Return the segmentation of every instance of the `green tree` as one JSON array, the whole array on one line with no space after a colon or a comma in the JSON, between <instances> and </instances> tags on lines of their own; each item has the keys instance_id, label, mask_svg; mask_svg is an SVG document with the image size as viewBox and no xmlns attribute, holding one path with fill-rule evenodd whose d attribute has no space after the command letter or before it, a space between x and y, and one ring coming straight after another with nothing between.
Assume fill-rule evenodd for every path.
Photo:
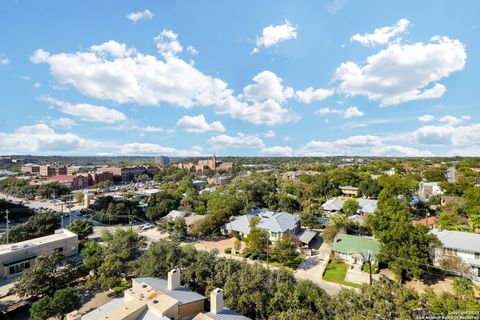
<instances>
[{"instance_id":1,"label":"green tree","mask_svg":"<svg viewBox=\"0 0 480 320\"><path fill-rule=\"evenodd\" d=\"M267 251L269 243L269 235L267 231L256 227L258 220L252 218L250 221L250 232L246 238L247 247L244 251L244 255L247 255L253 259L258 259L265 260L267 256Z\"/></svg>"},{"instance_id":2,"label":"green tree","mask_svg":"<svg viewBox=\"0 0 480 320\"><path fill-rule=\"evenodd\" d=\"M18 242L53 234L55 230L60 229L60 219L58 214L51 212L47 212L43 213L40 213L30 217L25 223L18 224L11 228L9 232L9 242ZM2 243L6 243L6 236L4 234L0 239Z\"/></svg>"},{"instance_id":3,"label":"green tree","mask_svg":"<svg viewBox=\"0 0 480 320\"><path fill-rule=\"evenodd\" d=\"M37 257L34 265L24 271L14 286L9 292L13 294L16 294L22 297L33 296L51 295L53 292L69 283L75 276L75 269L72 263L68 263L61 268L57 268L64 256L57 252L56 252L48 255Z\"/></svg>"},{"instance_id":4,"label":"green tree","mask_svg":"<svg viewBox=\"0 0 480 320\"><path fill-rule=\"evenodd\" d=\"M279 195L279 198L278 205L280 209L288 212L293 213L300 211L301 207L299 201L295 198L296 197L289 194L283 193Z\"/></svg>"},{"instance_id":5,"label":"green tree","mask_svg":"<svg viewBox=\"0 0 480 320\"><path fill-rule=\"evenodd\" d=\"M149 219L153 220L157 220L167 215L170 211L175 209L179 206L180 202L180 198L178 196L168 192L160 191L151 198L148 204L146 215Z\"/></svg>"},{"instance_id":6,"label":"green tree","mask_svg":"<svg viewBox=\"0 0 480 320\"><path fill-rule=\"evenodd\" d=\"M87 239L87 237L93 233L93 223L89 220L74 220L68 225L67 229L78 235L79 240L83 240Z\"/></svg>"},{"instance_id":7,"label":"green tree","mask_svg":"<svg viewBox=\"0 0 480 320\"><path fill-rule=\"evenodd\" d=\"M94 240L91 240L86 242L81 252L83 258L84 266L89 270L96 270L101 264L103 259L104 251L103 247Z\"/></svg>"},{"instance_id":8,"label":"green tree","mask_svg":"<svg viewBox=\"0 0 480 320\"><path fill-rule=\"evenodd\" d=\"M384 181L384 188L380 194L375 214L369 219L374 235L380 242L380 251L379 258L383 261L388 263L390 269L401 279L406 275L409 276L422 277L426 268L430 263L430 245L434 243L436 238L432 235L428 233L428 227L417 225L412 225L411 221L412 217L409 211L409 205L407 195L409 191L409 183L397 177L393 176Z\"/></svg>"},{"instance_id":9,"label":"green tree","mask_svg":"<svg viewBox=\"0 0 480 320\"><path fill-rule=\"evenodd\" d=\"M78 290L73 288L63 288L65 289L60 289L55 292L52 299L48 296L43 297L33 304L30 310L30 314L32 319L38 320L42 320L47 319L53 317L57 317L62 318L68 313L77 309L81 306L80 299L80 294Z\"/></svg>"},{"instance_id":10,"label":"green tree","mask_svg":"<svg viewBox=\"0 0 480 320\"><path fill-rule=\"evenodd\" d=\"M178 240L187 235L187 227L186 223L185 218L181 217L177 217L174 219L163 219L158 223L158 227L160 231L166 232L168 233L170 238Z\"/></svg>"},{"instance_id":11,"label":"green tree","mask_svg":"<svg viewBox=\"0 0 480 320\"><path fill-rule=\"evenodd\" d=\"M32 305L29 311L30 312L30 316L32 320L43 320L48 319L54 316L56 311L55 309L55 305L53 304L52 300L49 296L45 296L40 299L34 303Z\"/></svg>"},{"instance_id":12,"label":"green tree","mask_svg":"<svg viewBox=\"0 0 480 320\"><path fill-rule=\"evenodd\" d=\"M294 238L288 235L283 235L279 240L278 239L272 247L271 245L271 252L270 250L272 261L277 261L283 264L287 264L291 262L298 254L297 250L297 246L294 240Z\"/></svg>"},{"instance_id":13,"label":"green tree","mask_svg":"<svg viewBox=\"0 0 480 320\"><path fill-rule=\"evenodd\" d=\"M350 216L358 213L359 207L358 201L355 199L346 199L342 207L342 211L348 216Z\"/></svg>"}]
</instances>

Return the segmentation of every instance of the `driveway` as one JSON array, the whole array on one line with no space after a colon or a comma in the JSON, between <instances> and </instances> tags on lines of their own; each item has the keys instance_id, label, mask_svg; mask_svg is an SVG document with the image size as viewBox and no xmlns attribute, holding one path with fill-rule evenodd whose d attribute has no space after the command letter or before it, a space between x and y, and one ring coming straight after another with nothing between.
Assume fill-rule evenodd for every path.
<instances>
[{"instance_id":1,"label":"driveway","mask_svg":"<svg viewBox=\"0 0 480 320\"><path fill-rule=\"evenodd\" d=\"M321 237L319 235L315 245L320 244L319 248L316 255L313 255L304 259L297 269L294 274L297 279L309 280L320 286L323 289L330 295L333 295L339 292L342 286L338 284L324 281L322 278L322 276L327 266L330 257L331 249L330 245L322 241Z\"/></svg>"}]
</instances>

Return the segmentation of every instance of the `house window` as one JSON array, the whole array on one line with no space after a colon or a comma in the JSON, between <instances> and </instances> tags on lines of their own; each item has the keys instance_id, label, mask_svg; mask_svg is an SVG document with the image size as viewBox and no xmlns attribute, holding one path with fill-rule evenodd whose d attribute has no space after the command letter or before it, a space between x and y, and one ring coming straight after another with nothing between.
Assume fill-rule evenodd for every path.
<instances>
[{"instance_id":1,"label":"house window","mask_svg":"<svg viewBox=\"0 0 480 320\"><path fill-rule=\"evenodd\" d=\"M14 265L10 266L9 270L9 274L14 274L23 272L24 270L29 268L30 267L30 263L29 261L25 261L25 262L18 263Z\"/></svg>"}]
</instances>

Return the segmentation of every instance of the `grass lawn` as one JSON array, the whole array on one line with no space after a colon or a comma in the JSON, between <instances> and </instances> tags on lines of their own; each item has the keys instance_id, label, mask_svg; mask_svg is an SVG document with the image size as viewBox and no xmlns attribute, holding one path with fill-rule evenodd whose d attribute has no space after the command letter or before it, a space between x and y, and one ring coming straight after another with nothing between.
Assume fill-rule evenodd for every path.
<instances>
[{"instance_id":1,"label":"grass lawn","mask_svg":"<svg viewBox=\"0 0 480 320\"><path fill-rule=\"evenodd\" d=\"M344 263L337 263L330 261L328 264L323 276L323 280L333 282L340 284L353 287L360 288L362 287L362 285L354 283L344 281L348 268L348 264Z\"/></svg>"}]
</instances>

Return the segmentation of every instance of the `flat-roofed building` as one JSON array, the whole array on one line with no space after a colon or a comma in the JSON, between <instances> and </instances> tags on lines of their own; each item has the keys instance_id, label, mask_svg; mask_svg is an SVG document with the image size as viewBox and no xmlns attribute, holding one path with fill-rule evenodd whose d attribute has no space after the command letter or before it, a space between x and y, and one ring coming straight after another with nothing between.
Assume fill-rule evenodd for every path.
<instances>
[{"instance_id":1,"label":"flat-roofed building","mask_svg":"<svg viewBox=\"0 0 480 320\"><path fill-rule=\"evenodd\" d=\"M66 166L50 165L43 165L41 166L40 167L39 172L41 176L50 176L67 175L67 168Z\"/></svg>"},{"instance_id":2,"label":"flat-roofed building","mask_svg":"<svg viewBox=\"0 0 480 320\"><path fill-rule=\"evenodd\" d=\"M170 158L166 156L162 155L155 157L155 162L157 165L164 166L168 165L170 162Z\"/></svg>"},{"instance_id":3,"label":"flat-roofed building","mask_svg":"<svg viewBox=\"0 0 480 320\"><path fill-rule=\"evenodd\" d=\"M102 320L106 319L125 320L138 320L142 319L157 320L167 320L171 319L176 320L191 319L198 314L204 311L204 302L206 297L182 286L180 282L180 269L173 269L168 274L168 280L150 277L132 279L132 287L124 292L124 298L117 298L98 308L82 316L77 311L67 315L67 320Z\"/></svg>"},{"instance_id":4,"label":"flat-roofed building","mask_svg":"<svg viewBox=\"0 0 480 320\"><path fill-rule=\"evenodd\" d=\"M21 173L25 173L29 174L38 173L40 172L40 166L35 164L30 163L28 164L22 165L20 169L21 171Z\"/></svg>"},{"instance_id":5,"label":"flat-roofed building","mask_svg":"<svg viewBox=\"0 0 480 320\"><path fill-rule=\"evenodd\" d=\"M74 233L66 229L58 229L54 234L29 240L11 244L0 246L0 278L4 278L14 276L19 274L33 265L35 262L36 257L50 254L56 251L61 252L65 257L69 257L78 254L78 236Z\"/></svg>"}]
</instances>

